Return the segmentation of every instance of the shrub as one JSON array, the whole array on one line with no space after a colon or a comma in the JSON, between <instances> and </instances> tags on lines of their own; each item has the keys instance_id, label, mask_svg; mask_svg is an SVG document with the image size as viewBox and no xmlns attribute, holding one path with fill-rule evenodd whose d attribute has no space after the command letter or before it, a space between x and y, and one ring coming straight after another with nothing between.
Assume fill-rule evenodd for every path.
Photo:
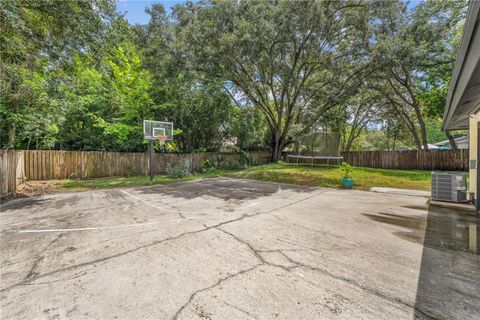
<instances>
[{"instance_id":1,"label":"shrub","mask_svg":"<svg viewBox=\"0 0 480 320\"><path fill-rule=\"evenodd\" d=\"M169 163L167 166L166 172L168 177L175 178L181 178L186 177L191 175L190 165L190 161L187 159L183 159L176 165L172 167Z\"/></svg>"},{"instance_id":2,"label":"shrub","mask_svg":"<svg viewBox=\"0 0 480 320\"><path fill-rule=\"evenodd\" d=\"M204 169L203 173L210 174L214 174L218 173L218 169L215 167L209 167L211 168Z\"/></svg>"},{"instance_id":3,"label":"shrub","mask_svg":"<svg viewBox=\"0 0 480 320\"><path fill-rule=\"evenodd\" d=\"M248 153L244 151L240 151L239 166L241 168L247 168L255 164L255 162L252 156Z\"/></svg>"},{"instance_id":4,"label":"shrub","mask_svg":"<svg viewBox=\"0 0 480 320\"><path fill-rule=\"evenodd\" d=\"M213 168L216 166L208 159L207 159L203 161L202 168L207 169Z\"/></svg>"},{"instance_id":5,"label":"shrub","mask_svg":"<svg viewBox=\"0 0 480 320\"><path fill-rule=\"evenodd\" d=\"M193 150L194 153L202 153L207 152L207 149L204 147L200 147L198 148Z\"/></svg>"},{"instance_id":6,"label":"shrub","mask_svg":"<svg viewBox=\"0 0 480 320\"><path fill-rule=\"evenodd\" d=\"M217 172L217 169L214 163L208 159L207 159L205 160L204 160L202 165L200 169L200 172L209 174L213 174Z\"/></svg>"},{"instance_id":7,"label":"shrub","mask_svg":"<svg viewBox=\"0 0 480 320\"><path fill-rule=\"evenodd\" d=\"M340 167L341 172L343 173L343 177L346 178L351 178L351 173L353 169L352 168L348 163L344 162L343 161Z\"/></svg>"}]
</instances>

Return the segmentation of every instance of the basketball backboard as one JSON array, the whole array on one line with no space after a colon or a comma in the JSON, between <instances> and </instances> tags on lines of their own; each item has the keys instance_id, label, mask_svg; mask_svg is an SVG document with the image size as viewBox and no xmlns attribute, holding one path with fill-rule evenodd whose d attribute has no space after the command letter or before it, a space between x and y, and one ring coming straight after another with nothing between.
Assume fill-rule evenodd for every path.
<instances>
[{"instance_id":1,"label":"basketball backboard","mask_svg":"<svg viewBox=\"0 0 480 320\"><path fill-rule=\"evenodd\" d=\"M159 135L164 136L161 140L173 140L173 122L168 122L148 120L144 120L143 127L144 135L144 139L149 140L158 140Z\"/></svg>"}]
</instances>

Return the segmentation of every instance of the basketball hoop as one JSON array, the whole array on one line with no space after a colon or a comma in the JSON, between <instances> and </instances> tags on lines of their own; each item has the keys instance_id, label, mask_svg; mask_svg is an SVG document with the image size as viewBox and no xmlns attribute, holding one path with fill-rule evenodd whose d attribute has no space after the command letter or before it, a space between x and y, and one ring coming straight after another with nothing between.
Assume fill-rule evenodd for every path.
<instances>
[{"instance_id":1,"label":"basketball hoop","mask_svg":"<svg viewBox=\"0 0 480 320\"><path fill-rule=\"evenodd\" d=\"M173 123L169 122L149 120L143 120L143 127L144 139L148 141L148 150L149 158L148 162L149 170L150 180L153 181L154 173L154 141L158 140L163 149L166 141L172 141L174 136Z\"/></svg>"},{"instance_id":2,"label":"basketball hoop","mask_svg":"<svg viewBox=\"0 0 480 320\"><path fill-rule=\"evenodd\" d=\"M167 139L167 135L163 134L158 134L157 133L156 138L160 143L160 144L164 144L164 143Z\"/></svg>"}]
</instances>

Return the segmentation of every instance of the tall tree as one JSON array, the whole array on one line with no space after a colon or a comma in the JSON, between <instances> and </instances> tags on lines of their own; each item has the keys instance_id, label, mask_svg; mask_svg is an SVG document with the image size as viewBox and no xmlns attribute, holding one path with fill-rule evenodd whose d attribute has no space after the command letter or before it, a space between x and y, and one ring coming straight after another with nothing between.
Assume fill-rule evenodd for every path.
<instances>
[{"instance_id":1,"label":"tall tree","mask_svg":"<svg viewBox=\"0 0 480 320\"><path fill-rule=\"evenodd\" d=\"M0 54L1 62L1 82L0 109L1 123L0 136L8 135L8 141L1 141L4 146L13 147L17 145L17 130L19 125L23 125L23 132L31 131L35 128L52 128L50 120L57 112L47 103L45 97L50 89L48 80L52 80L59 69L67 68L76 52L96 52L101 46L102 36L111 19L115 14L114 0L70 1L36 0L5 0L0 7L1 50ZM45 124L40 122L44 119L49 119Z\"/></svg>"},{"instance_id":2,"label":"tall tree","mask_svg":"<svg viewBox=\"0 0 480 320\"><path fill-rule=\"evenodd\" d=\"M465 2L461 1L442 2L438 1L429 1L417 4L413 9L408 9L405 3L401 1L391 1L385 3L378 11L378 18L374 23L376 33L373 53L379 66L373 87L388 98L391 108L405 124L412 136L418 149L428 149L427 133L421 96L427 86L429 71L446 64L451 71L456 47L451 44L458 23L462 20L465 9Z\"/></svg>"},{"instance_id":3,"label":"tall tree","mask_svg":"<svg viewBox=\"0 0 480 320\"><path fill-rule=\"evenodd\" d=\"M54 96L54 101L65 110L63 121L59 122L60 130L58 135L60 147L64 149L138 151L143 150L142 126L143 119L152 117L155 106L149 94L153 86L152 75L149 71L143 68L142 57L138 48L134 42L134 35L129 25L123 18L119 17L114 20L104 40L106 49L94 56L89 54L79 53L75 56L73 66L63 78Z\"/></svg>"},{"instance_id":4,"label":"tall tree","mask_svg":"<svg viewBox=\"0 0 480 320\"><path fill-rule=\"evenodd\" d=\"M232 104L228 96L223 89L222 83L210 78L200 70L196 70L193 68L185 47L176 35L181 32L183 26L173 17L167 15L162 5L156 4L147 9L151 17L150 23L143 27L137 27L137 42L143 49L144 65L153 75L154 84L150 92L154 103L158 106L153 115L154 119L174 121L175 127L182 131L176 135L174 143L178 151L187 152L202 150L215 150L219 148L228 136L228 124L232 111Z\"/></svg>"},{"instance_id":5,"label":"tall tree","mask_svg":"<svg viewBox=\"0 0 480 320\"><path fill-rule=\"evenodd\" d=\"M322 116L325 112L353 93L358 76L367 68L364 49L367 8L353 1L322 2L318 1L262 1L256 2L246 1L230 2L214 1L187 5L177 9L179 24L183 26L181 35L198 69L223 81L225 89L237 105L251 104L263 112L272 136L272 157L274 161L280 157L282 149L292 141L293 136L306 133Z\"/></svg>"}]
</instances>

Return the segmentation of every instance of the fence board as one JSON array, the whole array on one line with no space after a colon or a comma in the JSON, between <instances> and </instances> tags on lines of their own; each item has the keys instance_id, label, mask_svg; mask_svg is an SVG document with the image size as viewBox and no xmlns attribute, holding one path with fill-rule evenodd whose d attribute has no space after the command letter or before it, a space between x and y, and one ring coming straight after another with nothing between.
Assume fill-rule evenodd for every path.
<instances>
[{"instance_id":1,"label":"fence board","mask_svg":"<svg viewBox=\"0 0 480 320\"><path fill-rule=\"evenodd\" d=\"M468 169L469 149L460 149L458 150L418 150L396 151L369 151L349 152L343 154L344 161L354 166L389 169L405 169L410 170L414 169L425 170L458 170L463 171Z\"/></svg>"},{"instance_id":2,"label":"fence board","mask_svg":"<svg viewBox=\"0 0 480 320\"><path fill-rule=\"evenodd\" d=\"M0 150L0 198L15 194L16 188L19 183L22 183L25 175L24 168L24 157L23 152L19 152L12 150Z\"/></svg>"}]
</instances>

